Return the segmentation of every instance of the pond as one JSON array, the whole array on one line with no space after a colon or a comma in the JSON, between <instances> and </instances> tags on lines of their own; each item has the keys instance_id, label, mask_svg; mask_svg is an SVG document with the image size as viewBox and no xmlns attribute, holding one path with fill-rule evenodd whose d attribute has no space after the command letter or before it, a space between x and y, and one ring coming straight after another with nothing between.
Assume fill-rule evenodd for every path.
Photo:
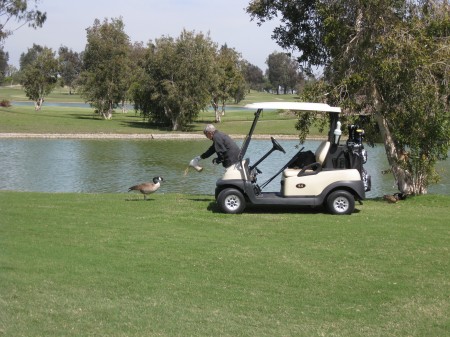
<instances>
[{"instance_id":1,"label":"pond","mask_svg":"<svg viewBox=\"0 0 450 337\"><path fill-rule=\"evenodd\" d=\"M122 140L52 139L0 139L0 190L47 192L64 192L107 193L126 192L130 186L141 182L150 181L155 176L162 175L166 181L161 188L161 193L214 194L216 180L221 177L224 171L223 166L216 166L211 163L212 157L201 162L204 169L200 174L191 168L185 176L185 171L190 160L205 151L212 143L206 140ZM382 175L382 171L388 168L383 146L379 145L374 148L366 147L368 154L368 161L365 166L372 177L372 190L365 195L370 198L397 192L392 174ZM258 166L263 173L257 177L259 185L273 176L298 150L296 140L279 140L287 154L276 151ZM449 170L450 165L448 160L437 165L443 176L441 183L429 187L429 193L448 194L450 182ZM254 163L272 147L270 139L265 140L252 140L246 155ZM264 191L278 191L280 186L280 177L276 177ZM301 146L314 151L318 147L319 141L308 141ZM237 140L240 147L243 140Z\"/></svg>"}]
</instances>

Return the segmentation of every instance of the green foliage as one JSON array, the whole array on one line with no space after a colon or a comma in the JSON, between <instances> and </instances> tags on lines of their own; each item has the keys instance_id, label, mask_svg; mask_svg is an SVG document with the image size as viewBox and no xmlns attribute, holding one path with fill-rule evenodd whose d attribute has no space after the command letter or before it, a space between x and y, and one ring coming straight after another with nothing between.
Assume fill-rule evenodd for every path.
<instances>
[{"instance_id":1,"label":"green foliage","mask_svg":"<svg viewBox=\"0 0 450 337\"><path fill-rule=\"evenodd\" d=\"M294 90L295 88L302 78L302 77L297 71L299 66L296 60L284 53L274 52L268 56L266 63L267 63L268 67L267 73L269 82L272 86L272 90L276 91L278 95L280 87L283 89L284 93Z\"/></svg>"},{"instance_id":2,"label":"green foliage","mask_svg":"<svg viewBox=\"0 0 450 337\"><path fill-rule=\"evenodd\" d=\"M9 100L6 100L4 99L0 101L0 106L3 107L11 107L11 104Z\"/></svg>"},{"instance_id":3,"label":"green foliage","mask_svg":"<svg viewBox=\"0 0 450 337\"><path fill-rule=\"evenodd\" d=\"M449 17L448 12L446 17L437 12L427 14L422 12L423 17L413 16L407 23L394 27L389 34L380 38L382 47L379 51L380 55L375 58L379 70L374 77L377 88L384 102L382 112L389 121L397 150L400 155L398 163L404 170L411 173L413 192L419 194L426 193L426 189L429 183L439 181L434 167L437 161L446 159L450 141L449 108L449 101L450 93L449 89L450 75L449 69L450 49L447 42L449 37ZM442 27L440 33L435 27ZM447 21L447 28L443 23ZM448 37L442 38L443 34Z\"/></svg>"},{"instance_id":4,"label":"green foliage","mask_svg":"<svg viewBox=\"0 0 450 337\"><path fill-rule=\"evenodd\" d=\"M55 88L57 82L58 70L58 62L55 57L55 53L50 48L33 45L33 48L29 49L28 53L21 57L21 61L26 60L26 62L21 62L21 83L24 88L26 96L31 100L35 101L35 109L40 110L45 97Z\"/></svg>"},{"instance_id":5,"label":"green foliage","mask_svg":"<svg viewBox=\"0 0 450 337\"><path fill-rule=\"evenodd\" d=\"M302 98L341 106L345 113L366 114L367 141L373 142L383 137L389 162L402 192L420 194L425 193L429 183L437 180L434 169L435 162L446 158L450 140L449 134L450 60L449 38L450 30L450 13L447 1L372 0L330 1L256 0L250 2L247 11L261 23L278 15L283 17L281 25L275 29L274 36L280 44L288 49L295 48L300 51L299 62L306 71L311 71L314 66L324 66L324 76L304 92ZM314 122L309 114L298 121L298 126L303 138L307 129Z\"/></svg>"},{"instance_id":6,"label":"green foliage","mask_svg":"<svg viewBox=\"0 0 450 337\"><path fill-rule=\"evenodd\" d=\"M394 205L375 199L366 201L359 211L348 217L332 216L319 210L255 210L235 217L218 213L212 196L204 195L157 194L146 202L127 194L31 193L0 191L0 313L0 332L6 336L235 336L255 337L270 336L444 336L448 334L449 289L448 274L450 259L448 244L448 225L443 219L448 218L449 196L430 196L410 198Z\"/></svg>"},{"instance_id":7,"label":"green foliage","mask_svg":"<svg viewBox=\"0 0 450 337\"><path fill-rule=\"evenodd\" d=\"M30 10L30 4L33 3L37 4L40 0L2 0L0 3L0 42L12 34L18 27L11 27L11 29L7 28L8 23L12 22L16 22L20 25L27 24L34 28L41 27L46 20L46 13L40 11L36 8Z\"/></svg>"},{"instance_id":8,"label":"green foliage","mask_svg":"<svg viewBox=\"0 0 450 337\"><path fill-rule=\"evenodd\" d=\"M233 99L235 104L239 103L245 96L245 82L243 74L243 70L241 67L241 55L236 50L225 45L219 49L219 67L224 70L223 76L219 76L220 83L219 87L221 87L224 94L221 98L223 109L228 100Z\"/></svg>"},{"instance_id":9,"label":"green foliage","mask_svg":"<svg viewBox=\"0 0 450 337\"><path fill-rule=\"evenodd\" d=\"M245 82L242 69L241 68L241 57L235 50L224 45L216 52L215 63L215 72L214 76L210 81L210 87L212 105L214 108L216 117L215 119L216 123L221 121L221 115L225 115L225 106L230 99L233 99L236 104L240 102L245 96ZM219 112L219 104L222 108Z\"/></svg>"},{"instance_id":10,"label":"green foliage","mask_svg":"<svg viewBox=\"0 0 450 337\"><path fill-rule=\"evenodd\" d=\"M112 111L117 105L125 100L129 86L128 79L130 75L130 45L129 38L124 31L124 25L121 19L111 19L110 23L106 18L103 23L96 19L93 26L87 29L87 45L83 55L83 69L79 80L81 96L95 108L104 119L110 119L112 116Z\"/></svg>"},{"instance_id":11,"label":"green foliage","mask_svg":"<svg viewBox=\"0 0 450 337\"><path fill-rule=\"evenodd\" d=\"M40 45L33 43L33 46L30 48L28 48L27 52L21 54L19 62L20 62L20 69L22 70L26 68L29 65L33 63L39 54L43 52L44 47Z\"/></svg>"},{"instance_id":12,"label":"green foliage","mask_svg":"<svg viewBox=\"0 0 450 337\"><path fill-rule=\"evenodd\" d=\"M8 65L9 55L8 53L4 51L2 46L0 46L0 83L4 83L4 81L8 71Z\"/></svg>"},{"instance_id":13,"label":"green foliage","mask_svg":"<svg viewBox=\"0 0 450 337\"><path fill-rule=\"evenodd\" d=\"M431 183L435 183L439 181L439 177L435 169L435 165L438 160L446 160L448 151L450 137L449 114L444 104L435 98L435 88L422 85L415 85L410 89L410 94L405 101L405 105L409 107L402 112L403 117L407 118L391 118L393 125L400 130L396 132L396 140L404 151L404 158L401 164L407 170L414 173L414 188L417 193L423 193L422 189L426 188Z\"/></svg>"},{"instance_id":14,"label":"green foliage","mask_svg":"<svg viewBox=\"0 0 450 337\"><path fill-rule=\"evenodd\" d=\"M210 80L216 77L214 59L216 47L209 37L202 34L197 34L193 32L183 31L176 40L170 37L164 37L157 39L153 45L149 46L145 68L145 76L141 78L141 82L135 85L134 100L136 107L155 122L168 126L174 131L184 127L191 123L201 110L206 109L211 99L210 91L211 85Z\"/></svg>"},{"instance_id":15,"label":"green foliage","mask_svg":"<svg viewBox=\"0 0 450 337\"><path fill-rule=\"evenodd\" d=\"M69 93L71 94L74 88L79 77L80 73L82 69L82 62L81 55L65 46L61 46L58 53L59 55L58 59L59 65L59 74L61 78L61 86L68 86L70 90Z\"/></svg>"},{"instance_id":16,"label":"green foliage","mask_svg":"<svg viewBox=\"0 0 450 337\"><path fill-rule=\"evenodd\" d=\"M250 88L251 89L259 91L262 91L264 87L265 80L263 72L258 66L251 64L247 61L243 61L241 66L243 70L244 77L247 84Z\"/></svg>"}]
</instances>

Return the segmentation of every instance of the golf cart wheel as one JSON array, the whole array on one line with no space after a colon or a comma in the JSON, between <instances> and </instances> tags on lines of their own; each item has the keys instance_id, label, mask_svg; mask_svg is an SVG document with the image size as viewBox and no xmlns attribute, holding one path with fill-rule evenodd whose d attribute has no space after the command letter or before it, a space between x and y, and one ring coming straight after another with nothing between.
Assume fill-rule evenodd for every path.
<instances>
[{"instance_id":1,"label":"golf cart wheel","mask_svg":"<svg viewBox=\"0 0 450 337\"><path fill-rule=\"evenodd\" d=\"M220 192L217 198L217 203L221 211L225 213L232 214L237 214L242 213L246 206L246 202L244 196L239 190L230 188L231 189L226 189Z\"/></svg>"},{"instance_id":2,"label":"golf cart wheel","mask_svg":"<svg viewBox=\"0 0 450 337\"><path fill-rule=\"evenodd\" d=\"M327 201L328 210L333 214L342 215L351 214L354 210L355 205L355 201L353 195L346 191L342 190L338 190L333 192L328 196Z\"/></svg>"}]
</instances>

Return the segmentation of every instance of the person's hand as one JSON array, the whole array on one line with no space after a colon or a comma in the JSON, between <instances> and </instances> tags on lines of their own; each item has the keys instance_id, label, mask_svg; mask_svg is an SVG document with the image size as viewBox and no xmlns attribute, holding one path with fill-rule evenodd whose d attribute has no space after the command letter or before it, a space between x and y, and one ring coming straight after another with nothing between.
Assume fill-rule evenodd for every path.
<instances>
[{"instance_id":1,"label":"person's hand","mask_svg":"<svg viewBox=\"0 0 450 337\"><path fill-rule=\"evenodd\" d=\"M213 164L216 165L220 164L222 162L220 158L214 158L212 161Z\"/></svg>"},{"instance_id":2,"label":"person's hand","mask_svg":"<svg viewBox=\"0 0 450 337\"><path fill-rule=\"evenodd\" d=\"M201 158L202 157L198 156L196 157L190 161L189 166L193 167L199 172L200 172L204 169L200 166L199 165L199 161Z\"/></svg>"}]
</instances>

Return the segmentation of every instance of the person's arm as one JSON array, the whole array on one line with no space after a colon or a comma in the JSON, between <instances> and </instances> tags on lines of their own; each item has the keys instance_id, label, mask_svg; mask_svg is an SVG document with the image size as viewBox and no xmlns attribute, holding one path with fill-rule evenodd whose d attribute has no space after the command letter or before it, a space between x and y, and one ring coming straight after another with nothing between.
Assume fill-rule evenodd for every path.
<instances>
[{"instance_id":1,"label":"person's arm","mask_svg":"<svg viewBox=\"0 0 450 337\"><path fill-rule=\"evenodd\" d=\"M208 158L215 153L215 148L213 143L209 149L202 154L200 156L201 159L204 159Z\"/></svg>"}]
</instances>

